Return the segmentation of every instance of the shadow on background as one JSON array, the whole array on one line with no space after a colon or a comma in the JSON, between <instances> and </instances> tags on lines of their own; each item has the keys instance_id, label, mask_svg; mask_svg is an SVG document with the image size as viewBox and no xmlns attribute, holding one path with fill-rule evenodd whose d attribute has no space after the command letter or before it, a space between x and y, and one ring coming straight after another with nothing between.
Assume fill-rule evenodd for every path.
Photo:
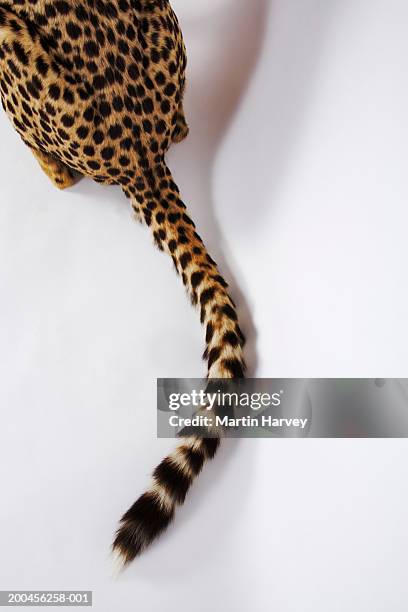
<instances>
[{"instance_id":1,"label":"shadow on background","mask_svg":"<svg viewBox=\"0 0 408 612\"><path fill-rule=\"evenodd\" d=\"M257 335L238 262L234 261L228 247L228 225L220 226L213 190L213 178L218 153L237 116L244 123L248 138L239 144L240 148L228 187L229 201L217 202L223 210L223 218L233 215L236 223L252 229L251 234L264 222L266 203L275 203L292 158L312 94L334 10L333 4L315 0L303 3L280 0L220 0L215 8L202 7L202 15L195 11L185 19L180 15L181 25L186 33L186 44L190 59L185 108L191 131L188 140L170 150L169 165L173 170L185 201L210 252L230 286L233 299L237 302L241 325L247 338L245 354L248 367L247 376L255 376L257 369ZM205 65L200 64L204 46L208 59ZM268 261L259 263L267 269Z\"/></svg>"},{"instance_id":2,"label":"shadow on background","mask_svg":"<svg viewBox=\"0 0 408 612\"><path fill-rule=\"evenodd\" d=\"M186 38L187 53L193 55L196 46L206 46L208 60L205 66L191 66L196 61L193 56L186 74L188 84L185 103L186 116L190 126L190 137L180 146L172 149L169 164L175 171L182 194L210 253L214 257L231 288L231 293L238 306L240 323L247 338L245 354L248 367L248 376L253 375L256 370L256 332L245 296L228 262L230 258L224 234L228 235L228 228L221 229L218 222L213 199L212 179L214 164L218 149L243 98L256 67L262 47L270 2L266 0L226 0L217 3L216 10L203 7L202 13L195 11L190 21L181 18L181 25L191 39ZM189 170L186 177L186 164Z\"/></svg>"}]
</instances>

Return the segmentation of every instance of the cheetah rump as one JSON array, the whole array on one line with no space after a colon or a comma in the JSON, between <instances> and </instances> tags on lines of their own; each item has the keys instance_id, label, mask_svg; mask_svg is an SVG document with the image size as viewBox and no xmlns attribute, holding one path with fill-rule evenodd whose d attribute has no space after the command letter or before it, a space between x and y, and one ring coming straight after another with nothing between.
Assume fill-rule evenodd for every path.
<instances>
[{"instance_id":1,"label":"cheetah rump","mask_svg":"<svg viewBox=\"0 0 408 612\"><path fill-rule=\"evenodd\" d=\"M235 306L227 291L227 285L207 251L188 214L165 160L165 155L171 144L187 137L188 129L183 110L183 97L185 85L186 53L177 18L167 0L120 0L113 2L102 0L21 0L17 1L0 1L0 80L2 105L18 133L37 159L44 171L59 189L69 187L75 180L74 172L91 178L100 183L120 185L138 218L150 228L157 246L170 255L194 305L198 306L206 334L205 359L208 365L208 378L239 378L244 376L243 335L239 327ZM168 526L206 460L213 458L220 443L219 438L184 437L178 447L156 467L150 487L122 517L112 549L122 565L129 563Z\"/></svg>"}]
</instances>

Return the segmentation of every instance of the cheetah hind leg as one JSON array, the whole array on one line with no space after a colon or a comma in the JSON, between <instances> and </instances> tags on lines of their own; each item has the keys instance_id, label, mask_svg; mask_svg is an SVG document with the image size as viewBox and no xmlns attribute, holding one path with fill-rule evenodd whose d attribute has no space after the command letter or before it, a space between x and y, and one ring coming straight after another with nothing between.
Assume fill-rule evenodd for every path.
<instances>
[{"instance_id":1,"label":"cheetah hind leg","mask_svg":"<svg viewBox=\"0 0 408 612\"><path fill-rule=\"evenodd\" d=\"M57 188L62 190L74 185L78 180L73 171L60 161L48 154L41 151L32 149L34 155L43 170Z\"/></svg>"},{"instance_id":2,"label":"cheetah hind leg","mask_svg":"<svg viewBox=\"0 0 408 612\"><path fill-rule=\"evenodd\" d=\"M175 143L179 143L183 141L187 137L189 133L189 128L185 116L184 112L183 105L181 104L177 114L177 119L175 127L173 132L172 141Z\"/></svg>"}]
</instances>

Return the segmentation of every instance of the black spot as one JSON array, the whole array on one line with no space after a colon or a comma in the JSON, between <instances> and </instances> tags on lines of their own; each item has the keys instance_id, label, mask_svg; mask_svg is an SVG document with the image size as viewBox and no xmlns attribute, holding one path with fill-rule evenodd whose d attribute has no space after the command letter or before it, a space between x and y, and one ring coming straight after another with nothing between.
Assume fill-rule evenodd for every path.
<instances>
[{"instance_id":1,"label":"black spot","mask_svg":"<svg viewBox=\"0 0 408 612\"><path fill-rule=\"evenodd\" d=\"M232 346L233 347L237 347L240 343L238 338L236 334L231 331L229 331L224 334L223 338L223 342Z\"/></svg>"},{"instance_id":2,"label":"black spot","mask_svg":"<svg viewBox=\"0 0 408 612\"><path fill-rule=\"evenodd\" d=\"M237 315L235 311L229 304L225 304L222 308L222 312L229 318L234 321L237 321Z\"/></svg>"},{"instance_id":3,"label":"black spot","mask_svg":"<svg viewBox=\"0 0 408 612\"><path fill-rule=\"evenodd\" d=\"M99 170L101 166L102 165L98 162L92 159L91 160L87 162L88 166L93 170Z\"/></svg>"},{"instance_id":4,"label":"black spot","mask_svg":"<svg viewBox=\"0 0 408 612\"><path fill-rule=\"evenodd\" d=\"M103 89L106 85L106 80L104 76L102 75L95 75L93 79L93 85L95 88L95 89L99 90Z\"/></svg>"},{"instance_id":5,"label":"black spot","mask_svg":"<svg viewBox=\"0 0 408 612\"><path fill-rule=\"evenodd\" d=\"M56 101L60 98L61 92L59 86L55 84L49 86L49 94L52 99Z\"/></svg>"},{"instance_id":6,"label":"black spot","mask_svg":"<svg viewBox=\"0 0 408 612\"><path fill-rule=\"evenodd\" d=\"M107 117L110 116L111 112L112 112L111 107L109 103L105 101L103 101L99 106L99 108L100 112L103 117Z\"/></svg>"},{"instance_id":7,"label":"black spot","mask_svg":"<svg viewBox=\"0 0 408 612\"><path fill-rule=\"evenodd\" d=\"M61 116L61 121L64 126L68 128L73 126L74 122L74 118L71 115L65 114Z\"/></svg>"},{"instance_id":8,"label":"black spot","mask_svg":"<svg viewBox=\"0 0 408 612\"><path fill-rule=\"evenodd\" d=\"M89 129L85 126L80 126L76 131L77 134L79 138L83 140L84 139L88 136L89 132Z\"/></svg>"},{"instance_id":9,"label":"black spot","mask_svg":"<svg viewBox=\"0 0 408 612\"><path fill-rule=\"evenodd\" d=\"M114 108L117 112L121 112L123 110L124 106L123 100L119 96L115 96L113 99L112 103Z\"/></svg>"},{"instance_id":10,"label":"black spot","mask_svg":"<svg viewBox=\"0 0 408 612\"><path fill-rule=\"evenodd\" d=\"M231 359L227 359L223 360L222 364L224 368L228 370L232 375L235 378L243 378L244 376L244 369L242 364L238 359L230 358Z\"/></svg>"},{"instance_id":11,"label":"black spot","mask_svg":"<svg viewBox=\"0 0 408 612\"><path fill-rule=\"evenodd\" d=\"M107 171L108 174L113 177L116 177L120 175L120 170L116 168L108 168Z\"/></svg>"},{"instance_id":12,"label":"black spot","mask_svg":"<svg viewBox=\"0 0 408 612\"><path fill-rule=\"evenodd\" d=\"M206 289L201 293L200 300L200 302L201 306L205 306L210 300L212 300L215 294L215 287L211 287Z\"/></svg>"},{"instance_id":13,"label":"black spot","mask_svg":"<svg viewBox=\"0 0 408 612\"><path fill-rule=\"evenodd\" d=\"M97 57L99 54L99 48L97 44L93 41L91 40L92 41L87 41L84 45L84 50L87 56L90 57Z\"/></svg>"},{"instance_id":14,"label":"black spot","mask_svg":"<svg viewBox=\"0 0 408 612\"><path fill-rule=\"evenodd\" d=\"M170 240L169 244L168 242L168 247L171 253L174 253L177 247L177 242L173 239L174 240Z\"/></svg>"},{"instance_id":15,"label":"black spot","mask_svg":"<svg viewBox=\"0 0 408 612\"><path fill-rule=\"evenodd\" d=\"M153 112L154 108L153 103L151 98L146 97L143 101L142 104L143 111L147 114L151 114Z\"/></svg>"},{"instance_id":16,"label":"black spot","mask_svg":"<svg viewBox=\"0 0 408 612\"><path fill-rule=\"evenodd\" d=\"M191 276L191 284L193 289L196 289L201 283L204 279L204 273L202 272L194 272Z\"/></svg>"},{"instance_id":17,"label":"black spot","mask_svg":"<svg viewBox=\"0 0 408 612\"><path fill-rule=\"evenodd\" d=\"M214 333L214 327L212 323L210 321L207 326L206 333L206 341L208 345L211 341L213 337Z\"/></svg>"},{"instance_id":18,"label":"black spot","mask_svg":"<svg viewBox=\"0 0 408 612\"><path fill-rule=\"evenodd\" d=\"M122 167L126 167L130 164L130 160L126 156L123 156L119 157L119 162Z\"/></svg>"},{"instance_id":19,"label":"black spot","mask_svg":"<svg viewBox=\"0 0 408 612\"><path fill-rule=\"evenodd\" d=\"M111 160L114 154L114 149L111 147L107 147L103 149L102 148L101 154L102 158L106 160Z\"/></svg>"},{"instance_id":20,"label":"black spot","mask_svg":"<svg viewBox=\"0 0 408 612\"><path fill-rule=\"evenodd\" d=\"M160 120L156 125L156 130L158 134L164 134L167 128L166 124L164 120Z\"/></svg>"},{"instance_id":21,"label":"black spot","mask_svg":"<svg viewBox=\"0 0 408 612\"><path fill-rule=\"evenodd\" d=\"M13 50L16 56L20 63L26 66L28 65L29 61L28 55L23 47L18 41L14 41L13 44Z\"/></svg>"},{"instance_id":22,"label":"black spot","mask_svg":"<svg viewBox=\"0 0 408 612\"><path fill-rule=\"evenodd\" d=\"M213 279L214 280L218 282L222 287L227 288L228 288L228 283L224 280L222 276L218 275L216 275L212 277Z\"/></svg>"},{"instance_id":23,"label":"black spot","mask_svg":"<svg viewBox=\"0 0 408 612\"><path fill-rule=\"evenodd\" d=\"M65 140L69 140L69 135L65 130L59 129L57 131L61 139Z\"/></svg>"},{"instance_id":24,"label":"black spot","mask_svg":"<svg viewBox=\"0 0 408 612\"><path fill-rule=\"evenodd\" d=\"M103 133L99 130L96 130L93 135L93 139L95 143L96 144L100 144L104 141L104 137Z\"/></svg>"},{"instance_id":25,"label":"black spot","mask_svg":"<svg viewBox=\"0 0 408 612\"><path fill-rule=\"evenodd\" d=\"M205 451L208 458L211 459L214 457L220 444L220 442L219 438L203 438L202 441L202 445Z\"/></svg>"},{"instance_id":26,"label":"black spot","mask_svg":"<svg viewBox=\"0 0 408 612\"><path fill-rule=\"evenodd\" d=\"M135 80L140 76L139 68L138 68L136 64L132 63L128 68L128 73L130 77L131 78Z\"/></svg>"},{"instance_id":27,"label":"black spot","mask_svg":"<svg viewBox=\"0 0 408 612\"><path fill-rule=\"evenodd\" d=\"M185 270L188 265L192 260L192 257L190 253L188 252L186 252L181 255L179 260L181 268L184 270Z\"/></svg>"},{"instance_id":28,"label":"black spot","mask_svg":"<svg viewBox=\"0 0 408 612\"><path fill-rule=\"evenodd\" d=\"M47 74L49 69L49 65L44 59L42 56L39 56L36 61L36 67L38 71L41 75L45 77Z\"/></svg>"},{"instance_id":29,"label":"black spot","mask_svg":"<svg viewBox=\"0 0 408 612\"><path fill-rule=\"evenodd\" d=\"M165 87L164 91L164 93L167 97L171 97L175 94L176 90L176 86L173 84L175 83L170 83Z\"/></svg>"},{"instance_id":30,"label":"black spot","mask_svg":"<svg viewBox=\"0 0 408 612\"><path fill-rule=\"evenodd\" d=\"M90 106L86 108L83 114L84 119L89 122L93 121L94 115L94 109Z\"/></svg>"},{"instance_id":31,"label":"black spot","mask_svg":"<svg viewBox=\"0 0 408 612\"><path fill-rule=\"evenodd\" d=\"M171 108L171 106L168 100L163 100L161 104L161 110L163 114L167 114L170 112Z\"/></svg>"},{"instance_id":32,"label":"black spot","mask_svg":"<svg viewBox=\"0 0 408 612\"><path fill-rule=\"evenodd\" d=\"M72 22L68 22L66 26L66 30L68 35L71 39L76 40L81 36L82 32L81 28L79 26Z\"/></svg>"},{"instance_id":33,"label":"black spot","mask_svg":"<svg viewBox=\"0 0 408 612\"><path fill-rule=\"evenodd\" d=\"M164 73L160 71L160 72L157 73L155 79L157 84L159 85L163 85L166 83L166 79Z\"/></svg>"},{"instance_id":34,"label":"black spot","mask_svg":"<svg viewBox=\"0 0 408 612\"><path fill-rule=\"evenodd\" d=\"M54 2L54 6L57 12L63 15L67 15L70 11L71 10L70 6L68 2L64 0L57 0Z\"/></svg>"},{"instance_id":35,"label":"black spot","mask_svg":"<svg viewBox=\"0 0 408 612\"><path fill-rule=\"evenodd\" d=\"M74 100L75 101L73 92L68 88L64 89L63 98L68 104L74 104Z\"/></svg>"},{"instance_id":36,"label":"black spot","mask_svg":"<svg viewBox=\"0 0 408 612\"><path fill-rule=\"evenodd\" d=\"M214 347L210 352L208 356L208 369L210 369L214 363L218 360L221 354L221 348L219 347Z\"/></svg>"},{"instance_id":37,"label":"black spot","mask_svg":"<svg viewBox=\"0 0 408 612\"><path fill-rule=\"evenodd\" d=\"M123 132L122 127L118 124L113 124L109 129L109 136L114 140L120 138Z\"/></svg>"}]
</instances>

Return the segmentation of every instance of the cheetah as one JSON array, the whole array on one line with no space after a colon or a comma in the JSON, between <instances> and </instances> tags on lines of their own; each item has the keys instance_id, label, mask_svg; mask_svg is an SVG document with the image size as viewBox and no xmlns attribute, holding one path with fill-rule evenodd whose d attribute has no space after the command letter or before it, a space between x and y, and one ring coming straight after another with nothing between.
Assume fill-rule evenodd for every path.
<instances>
[{"instance_id":1,"label":"cheetah","mask_svg":"<svg viewBox=\"0 0 408 612\"><path fill-rule=\"evenodd\" d=\"M201 322L205 327L206 346L204 354L209 379L243 378L245 370L243 350L245 340L239 324L235 305L228 292L228 286L205 247L188 213L165 160L169 147L185 138L189 130L183 108L186 66L186 52L178 20L168 0L0 0L0 88L2 105L17 132L56 187L64 189L73 185L79 174L103 184L120 186L139 220L151 229L156 247L170 255L193 304L199 308ZM220 444L220 437L199 437L190 433L181 439L177 448L156 467L149 488L122 517L113 541L113 551L124 566L135 559L172 522L177 506L182 504L191 485L206 461L213 458Z\"/></svg>"}]
</instances>

